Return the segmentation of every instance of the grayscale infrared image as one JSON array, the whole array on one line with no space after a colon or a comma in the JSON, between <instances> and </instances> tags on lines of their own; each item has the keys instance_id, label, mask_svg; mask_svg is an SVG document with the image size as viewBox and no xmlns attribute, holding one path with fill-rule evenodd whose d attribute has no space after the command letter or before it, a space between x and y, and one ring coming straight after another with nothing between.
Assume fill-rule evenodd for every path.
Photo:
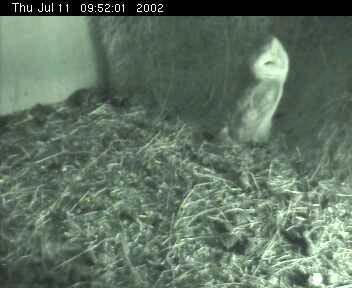
<instances>
[{"instance_id":1,"label":"grayscale infrared image","mask_svg":"<svg viewBox=\"0 0 352 288\"><path fill-rule=\"evenodd\" d=\"M323 288L352 288L352 16L89 16L1 16L0 22L0 288Z\"/></svg>"}]
</instances>

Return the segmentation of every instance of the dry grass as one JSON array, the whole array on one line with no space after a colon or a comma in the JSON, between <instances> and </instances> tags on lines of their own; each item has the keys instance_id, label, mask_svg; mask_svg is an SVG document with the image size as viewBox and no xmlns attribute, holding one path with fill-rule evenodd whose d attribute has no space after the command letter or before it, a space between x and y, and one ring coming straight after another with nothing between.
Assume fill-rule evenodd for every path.
<instances>
[{"instance_id":1,"label":"dry grass","mask_svg":"<svg viewBox=\"0 0 352 288\"><path fill-rule=\"evenodd\" d=\"M350 188L333 178L317 175L313 184L303 172L305 164L299 154L288 154L281 135L277 135L268 146L245 147L234 144L205 142L200 145L193 142L191 129L181 121L163 121L148 119L144 107L130 105L125 100L114 106L101 102L97 91L85 89L64 103L54 106L42 106L1 119L0 160L0 269L1 287L152 287L156 288L193 287L311 287L322 275L322 282L317 286L330 288L352 283L352 241L351 210L352 200Z\"/></svg>"}]
</instances>

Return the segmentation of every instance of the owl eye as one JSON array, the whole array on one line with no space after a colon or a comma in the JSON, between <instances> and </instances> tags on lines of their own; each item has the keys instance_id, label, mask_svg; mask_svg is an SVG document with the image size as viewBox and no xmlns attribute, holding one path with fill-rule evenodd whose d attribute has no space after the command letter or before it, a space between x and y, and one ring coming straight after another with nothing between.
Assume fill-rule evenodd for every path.
<instances>
[{"instance_id":1,"label":"owl eye","mask_svg":"<svg viewBox=\"0 0 352 288\"><path fill-rule=\"evenodd\" d=\"M266 66L270 66L275 65L275 62L273 61L267 61L262 65Z\"/></svg>"}]
</instances>

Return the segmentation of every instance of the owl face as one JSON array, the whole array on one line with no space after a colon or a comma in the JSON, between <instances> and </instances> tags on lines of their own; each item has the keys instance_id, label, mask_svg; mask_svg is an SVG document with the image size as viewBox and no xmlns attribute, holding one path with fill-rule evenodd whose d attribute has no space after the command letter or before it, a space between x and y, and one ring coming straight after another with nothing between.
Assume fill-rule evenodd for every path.
<instances>
[{"instance_id":1,"label":"owl face","mask_svg":"<svg viewBox=\"0 0 352 288\"><path fill-rule=\"evenodd\" d=\"M289 68L289 58L283 46L277 38L273 37L261 50L258 55L255 55L252 61L251 68L253 74L256 80L262 80L269 79L276 80L283 82L286 80Z\"/></svg>"}]
</instances>

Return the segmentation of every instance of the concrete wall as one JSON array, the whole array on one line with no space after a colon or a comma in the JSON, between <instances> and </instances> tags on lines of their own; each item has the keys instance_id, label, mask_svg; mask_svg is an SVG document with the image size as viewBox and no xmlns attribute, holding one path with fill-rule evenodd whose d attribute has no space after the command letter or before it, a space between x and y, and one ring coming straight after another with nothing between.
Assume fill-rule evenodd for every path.
<instances>
[{"instance_id":1,"label":"concrete wall","mask_svg":"<svg viewBox=\"0 0 352 288\"><path fill-rule=\"evenodd\" d=\"M37 103L51 103L63 100L71 93L77 89L93 85L97 78L94 60L94 56L85 17L58 17L54 16L48 17L29 16L29 17L9 16L0 18L0 114L5 114L24 109L32 106Z\"/></svg>"}]
</instances>

